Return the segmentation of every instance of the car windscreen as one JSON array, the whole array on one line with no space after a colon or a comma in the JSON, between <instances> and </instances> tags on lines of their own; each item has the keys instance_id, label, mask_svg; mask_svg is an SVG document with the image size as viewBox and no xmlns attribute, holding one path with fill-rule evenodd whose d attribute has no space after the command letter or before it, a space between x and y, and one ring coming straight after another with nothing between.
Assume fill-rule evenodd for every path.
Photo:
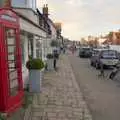
<instances>
[{"instance_id":1,"label":"car windscreen","mask_svg":"<svg viewBox=\"0 0 120 120\"><path fill-rule=\"evenodd\" d=\"M102 58L117 58L117 56L116 51L108 50L107 51L103 51L102 54Z\"/></svg>"},{"instance_id":2,"label":"car windscreen","mask_svg":"<svg viewBox=\"0 0 120 120\"><path fill-rule=\"evenodd\" d=\"M82 48L83 51L90 51L90 48Z\"/></svg>"}]
</instances>

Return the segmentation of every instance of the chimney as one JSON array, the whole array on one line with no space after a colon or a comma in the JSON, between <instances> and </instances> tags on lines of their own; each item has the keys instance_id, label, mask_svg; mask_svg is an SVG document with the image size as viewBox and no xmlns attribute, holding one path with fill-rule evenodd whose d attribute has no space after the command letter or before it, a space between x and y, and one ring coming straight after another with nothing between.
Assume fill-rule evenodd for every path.
<instances>
[{"instance_id":1,"label":"chimney","mask_svg":"<svg viewBox=\"0 0 120 120\"><path fill-rule=\"evenodd\" d=\"M48 14L49 16L48 11L48 4L44 4L43 11L43 15L47 18L48 18Z\"/></svg>"}]
</instances>

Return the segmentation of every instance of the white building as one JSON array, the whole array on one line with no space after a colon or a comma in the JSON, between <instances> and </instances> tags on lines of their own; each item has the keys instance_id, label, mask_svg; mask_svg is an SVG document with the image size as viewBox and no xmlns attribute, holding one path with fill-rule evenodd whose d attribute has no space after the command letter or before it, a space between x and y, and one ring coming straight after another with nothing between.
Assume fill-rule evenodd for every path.
<instances>
[{"instance_id":1,"label":"white building","mask_svg":"<svg viewBox=\"0 0 120 120\"><path fill-rule=\"evenodd\" d=\"M57 31L55 25L52 20L48 17L49 13L48 12L48 6L46 5L44 5L43 10L43 15L45 19L46 19L51 31L50 30L50 34L47 35L47 37L46 41L42 41L46 43L42 44L45 45L44 48L45 54L44 55L44 59L46 59L46 55L49 53L52 53L53 49L50 44L51 44L52 40L57 40Z\"/></svg>"},{"instance_id":2,"label":"white building","mask_svg":"<svg viewBox=\"0 0 120 120\"><path fill-rule=\"evenodd\" d=\"M36 0L11 0L13 9L17 14L20 18L20 34L21 38L22 56L22 68L23 76L24 88L28 81L28 71L26 67L26 63L28 60L30 55L31 56L34 58L38 57L43 59L43 61L46 57L46 54L49 52L51 52L49 47L50 47L49 43L51 40L52 39L56 39L56 34L55 29L52 24L52 20L51 22L50 20L45 18L46 16L46 14L44 14L45 16L38 14L41 13L37 11L36 8Z\"/></svg>"}]
</instances>

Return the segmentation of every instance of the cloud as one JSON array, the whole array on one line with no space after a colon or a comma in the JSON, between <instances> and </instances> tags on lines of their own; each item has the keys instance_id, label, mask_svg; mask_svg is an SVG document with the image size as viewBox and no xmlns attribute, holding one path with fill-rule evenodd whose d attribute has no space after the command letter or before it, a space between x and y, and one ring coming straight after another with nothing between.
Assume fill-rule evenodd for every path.
<instances>
[{"instance_id":1,"label":"cloud","mask_svg":"<svg viewBox=\"0 0 120 120\"><path fill-rule=\"evenodd\" d=\"M66 0L65 3L72 6L79 6L83 5L83 2L80 0Z\"/></svg>"},{"instance_id":2,"label":"cloud","mask_svg":"<svg viewBox=\"0 0 120 120\"><path fill-rule=\"evenodd\" d=\"M120 24L120 12L119 14L120 9L119 4L120 6L120 1L118 0L115 1L111 0L71 0L38 0L37 3L38 7L39 7L43 6L43 3L48 3L49 7L50 18L54 20L55 21L59 21L63 23L63 35L66 36L70 36L71 39L80 39L80 37L86 36L90 34L95 35L108 32L109 31L117 29L120 27L119 22Z\"/></svg>"}]
</instances>

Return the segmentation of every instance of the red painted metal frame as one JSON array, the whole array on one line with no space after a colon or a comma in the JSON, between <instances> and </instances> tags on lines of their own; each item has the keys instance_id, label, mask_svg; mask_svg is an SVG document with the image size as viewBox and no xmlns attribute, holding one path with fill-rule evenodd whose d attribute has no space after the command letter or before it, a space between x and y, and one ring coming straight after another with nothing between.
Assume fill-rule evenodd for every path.
<instances>
[{"instance_id":1,"label":"red painted metal frame","mask_svg":"<svg viewBox=\"0 0 120 120\"><path fill-rule=\"evenodd\" d=\"M2 8L4 9L0 9L0 57L1 55L0 60L0 112L5 112L9 114L10 113L16 110L16 109L20 107L23 101L23 97L24 93L23 90L22 73L21 53L20 42L20 33L19 18L15 13L15 12L10 9L6 8ZM9 86L10 82L8 78L9 73L8 72L8 64L7 57L8 55L5 40L6 39L5 34L5 28L10 28L15 29L16 33L16 63L18 76L18 80L19 88L18 92L16 96L10 96L10 90ZM9 21L2 19L1 20L1 15L8 15L16 19L16 22Z\"/></svg>"}]
</instances>

